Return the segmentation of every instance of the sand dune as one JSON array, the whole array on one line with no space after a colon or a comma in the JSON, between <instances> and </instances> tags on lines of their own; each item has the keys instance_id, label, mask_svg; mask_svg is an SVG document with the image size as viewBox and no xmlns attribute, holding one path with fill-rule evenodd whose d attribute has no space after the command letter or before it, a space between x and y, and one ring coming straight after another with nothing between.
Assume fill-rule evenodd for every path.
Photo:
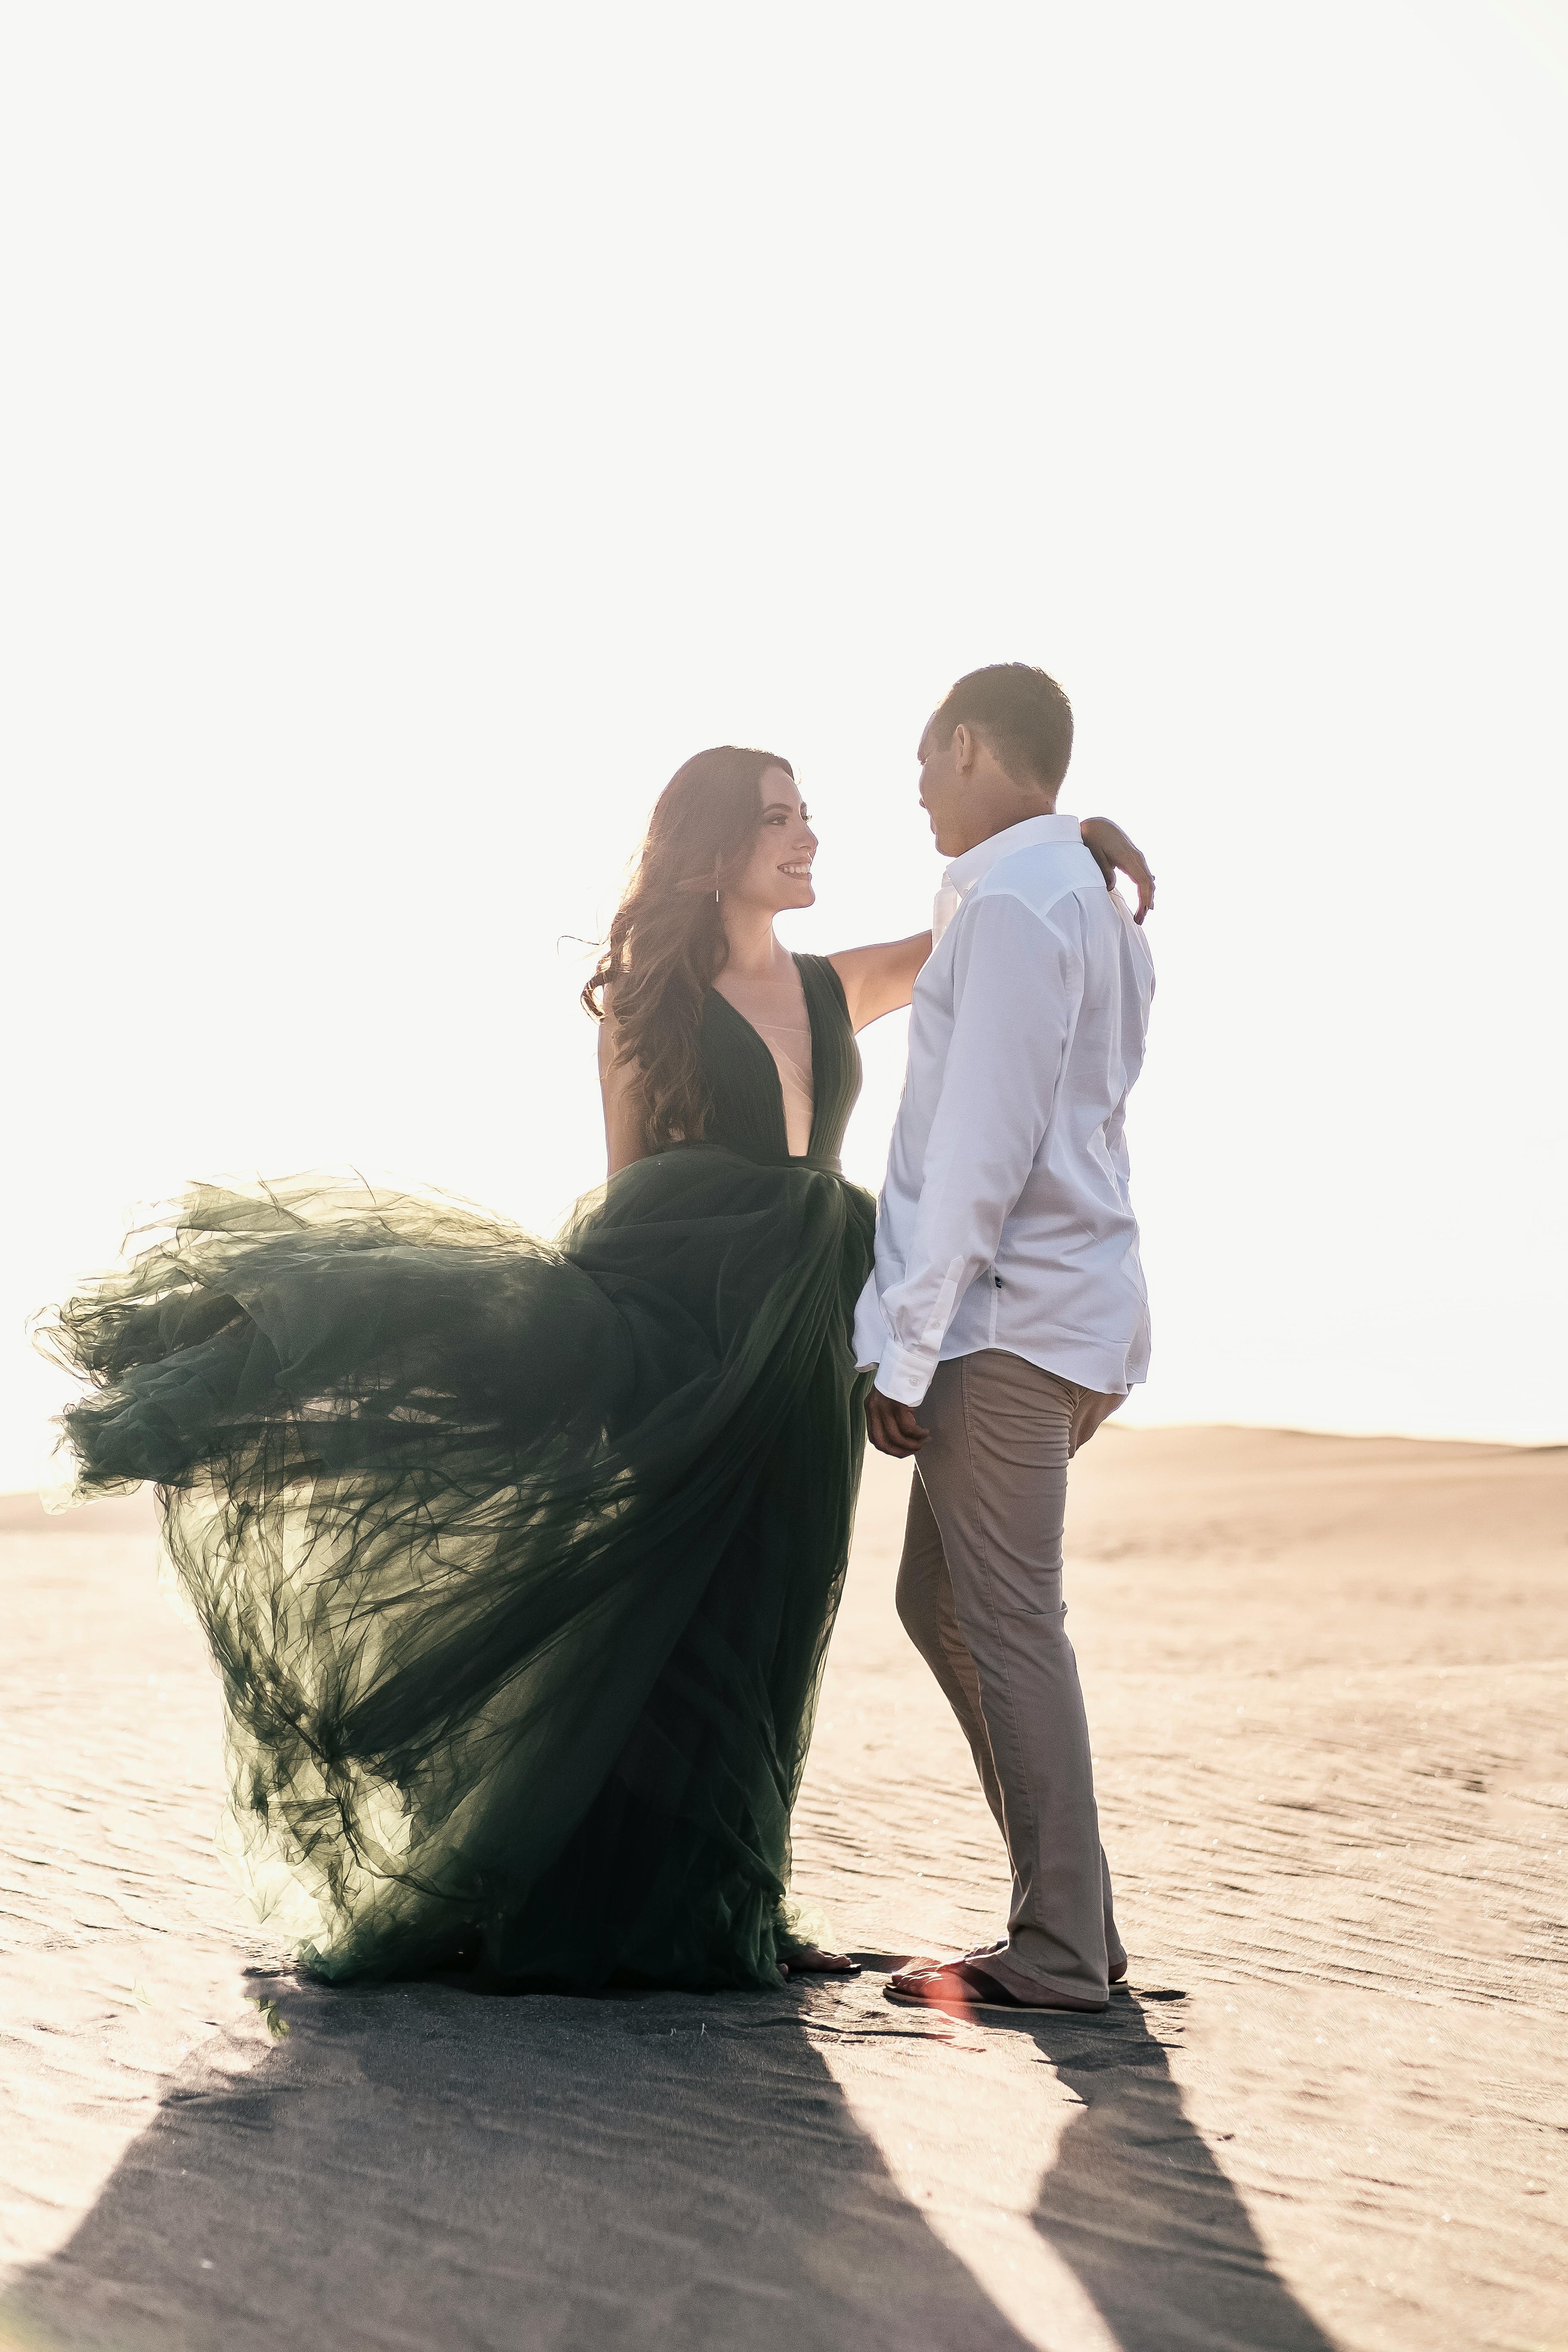
<instances>
[{"instance_id":1,"label":"sand dune","mask_svg":"<svg viewBox=\"0 0 1568 2352\"><path fill-rule=\"evenodd\" d=\"M1068 1584L1133 1990L1104 2019L961 2027L889 2007L880 1991L889 1959L994 1932L1005 1891L999 1852L960 1742L891 1612L905 1472L873 1462L797 1832L796 1880L868 1963L856 1983L753 1997L491 2000L431 1987L330 1993L299 1981L237 1906L211 1849L220 1777L215 1688L197 1640L156 1598L150 1513L135 1502L46 1522L28 1500L0 1505L7 1619L2 1702L0 2243L8 2251L0 2345L98 2352L247 2352L263 2347L711 2347L935 2352L1500 2347L1525 2352L1568 2345L1563 2182L1568 2066L1563 1903L1568 1841L1568 1452L1112 1426L1075 1469Z\"/></svg>"}]
</instances>

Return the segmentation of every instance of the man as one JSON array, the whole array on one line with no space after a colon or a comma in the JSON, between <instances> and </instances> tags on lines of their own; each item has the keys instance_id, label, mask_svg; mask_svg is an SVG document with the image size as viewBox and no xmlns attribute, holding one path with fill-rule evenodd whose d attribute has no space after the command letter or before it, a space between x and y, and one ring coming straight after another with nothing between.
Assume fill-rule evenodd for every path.
<instances>
[{"instance_id":1,"label":"man","mask_svg":"<svg viewBox=\"0 0 1568 2352\"><path fill-rule=\"evenodd\" d=\"M856 1319L858 1357L878 1370L867 1409L869 1437L886 1454L916 1458L897 1601L901 1619L954 1709L1005 1842L1014 1874L1008 1933L994 1945L949 1961L912 1964L889 1981L889 1998L953 2010L1102 2009L1126 1966L1100 1841L1087 1722L1061 1599L1067 1462L1146 1373L1150 1330L1123 1137L1126 1098L1141 1066L1153 979L1140 909L1135 922L1056 801L1071 755L1072 717L1066 695L1042 670L1008 663L961 677L929 720L920 745L921 797L948 865L928 960L913 992L907 1079L879 1212L875 1267Z\"/></svg>"}]
</instances>

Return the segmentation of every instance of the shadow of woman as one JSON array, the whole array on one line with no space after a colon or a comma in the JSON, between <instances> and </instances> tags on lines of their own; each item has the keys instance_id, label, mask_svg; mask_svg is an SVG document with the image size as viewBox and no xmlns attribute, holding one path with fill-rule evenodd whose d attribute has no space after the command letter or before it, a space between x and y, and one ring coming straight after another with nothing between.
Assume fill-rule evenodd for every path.
<instances>
[{"instance_id":1,"label":"shadow of woman","mask_svg":"<svg viewBox=\"0 0 1568 2352\"><path fill-rule=\"evenodd\" d=\"M276 1996L277 2042L219 2048L179 2081L64 2248L24 2275L0 2306L0 2343L106 2352L259 2352L308 2342L348 2347L456 2346L503 2352L748 2347L748 2352L1026 2352L1023 2340L900 2192L806 2038L790 1995L485 2000L432 1984L333 1991L286 1978L256 1987Z\"/></svg>"},{"instance_id":2,"label":"shadow of woman","mask_svg":"<svg viewBox=\"0 0 1568 2352\"><path fill-rule=\"evenodd\" d=\"M1272 2269L1241 2199L1185 2112L1152 2019L1171 2014L1163 2007L1147 2014L1139 2000L1116 1998L1105 2016L1080 2021L1060 2017L1030 2025L1042 2054L1086 2105L1066 2130L1036 2209L1036 2225L1078 2277L1124 2352L1333 2352L1333 2345Z\"/></svg>"}]
</instances>

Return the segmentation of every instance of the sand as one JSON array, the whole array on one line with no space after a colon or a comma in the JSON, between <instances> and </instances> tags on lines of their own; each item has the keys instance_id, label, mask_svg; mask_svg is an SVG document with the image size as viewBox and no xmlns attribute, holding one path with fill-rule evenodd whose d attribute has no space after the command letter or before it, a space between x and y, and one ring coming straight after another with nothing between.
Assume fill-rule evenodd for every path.
<instances>
[{"instance_id":1,"label":"sand","mask_svg":"<svg viewBox=\"0 0 1568 2352\"><path fill-rule=\"evenodd\" d=\"M891 1589L907 1471L873 1462L797 1833L796 1881L866 1963L858 1980L754 1996L489 2000L432 1986L331 1992L302 1982L240 1907L212 1850L220 1781L216 1694L197 1638L157 1597L150 1514L135 1502L46 1522L28 1501L0 1506L5 1617L0 1826L2 2346L102 2352L258 2352L263 2347L730 2347L756 2352L971 2352L1489 2347L1528 2352L1568 2345L1563 2178L1568 2093L1563 1905L1568 1825L1568 1452L1111 1426L1075 1466L1068 1580L1132 1986L1104 2018L953 2025L881 1999L891 1959L988 1937L1000 1925L1005 1879L964 1748L893 1616Z\"/></svg>"}]
</instances>

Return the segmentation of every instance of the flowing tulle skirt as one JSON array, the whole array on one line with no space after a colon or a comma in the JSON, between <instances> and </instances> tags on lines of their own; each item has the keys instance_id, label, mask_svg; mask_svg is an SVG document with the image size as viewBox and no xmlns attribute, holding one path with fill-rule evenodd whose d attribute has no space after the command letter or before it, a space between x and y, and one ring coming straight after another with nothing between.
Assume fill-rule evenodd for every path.
<instances>
[{"instance_id":1,"label":"flowing tulle skirt","mask_svg":"<svg viewBox=\"0 0 1568 2352\"><path fill-rule=\"evenodd\" d=\"M52 1324L54 1348L93 1384L65 1419L83 1496L156 1482L170 1553L224 1679L232 1796L226 1835L257 1902L316 1971L332 1979L415 1972L465 1958L496 1981L588 1988L616 1980L701 1988L772 1982L789 1941L789 1822L846 1564L862 1434L849 1319L870 1259L873 1203L835 1171L807 1163L761 1167L721 1147L687 1146L637 1164L588 1201L552 1246L463 1203L311 1177L248 1191L198 1189L129 1267L74 1298Z\"/></svg>"}]
</instances>

